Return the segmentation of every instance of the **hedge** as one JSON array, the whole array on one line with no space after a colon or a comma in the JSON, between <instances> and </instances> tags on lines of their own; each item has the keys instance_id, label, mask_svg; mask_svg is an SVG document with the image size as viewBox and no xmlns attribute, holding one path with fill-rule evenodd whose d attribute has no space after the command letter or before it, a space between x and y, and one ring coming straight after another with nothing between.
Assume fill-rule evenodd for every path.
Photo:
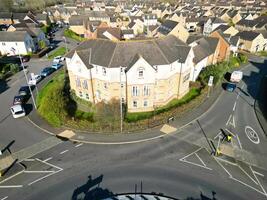
<instances>
[{"instance_id":1,"label":"hedge","mask_svg":"<svg viewBox=\"0 0 267 200\"><path fill-rule=\"evenodd\" d=\"M125 117L125 121L130 122L135 122L141 120L150 118L155 114L159 114L170 110L176 107L178 107L189 102L190 101L200 95L201 90L198 88L192 88L185 96L180 99L174 99L172 100L166 105L158 108L154 111L147 112L131 113L127 113Z\"/></svg>"}]
</instances>

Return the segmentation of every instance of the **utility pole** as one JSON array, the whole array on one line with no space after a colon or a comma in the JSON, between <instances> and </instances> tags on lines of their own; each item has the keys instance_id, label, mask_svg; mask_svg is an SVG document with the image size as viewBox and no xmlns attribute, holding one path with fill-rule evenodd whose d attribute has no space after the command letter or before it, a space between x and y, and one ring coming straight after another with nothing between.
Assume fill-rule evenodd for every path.
<instances>
[{"instance_id":1,"label":"utility pole","mask_svg":"<svg viewBox=\"0 0 267 200\"><path fill-rule=\"evenodd\" d=\"M199 121L200 120L196 120L196 121L198 124L207 142L210 148L212 153L214 152L214 150L211 145L208 139L206 134L203 129Z\"/></svg>"},{"instance_id":2,"label":"utility pole","mask_svg":"<svg viewBox=\"0 0 267 200\"><path fill-rule=\"evenodd\" d=\"M123 70L122 66L121 68L120 66L120 73L119 71L120 75L120 130L122 134L123 126L123 118L122 103L122 87L121 74Z\"/></svg>"},{"instance_id":3,"label":"utility pole","mask_svg":"<svg viewBox=\"0 0 267 200\"><path fill-rule=\"evenodd\" d=\"M23 69L24 75L27 83L27 87L28 86L30 91L31 97L33 101L34 108L37 109L37 108L34 97L32 91L30 84L29 86L28 78L25 71L25 67L23 61L21 57L21 55L18 49L19 58ZM15 49L13 48L11 49L15 51ZM15 55L15 52L14 53Z\"/></svg>"},{"instance_id":4,"label":"utility pole","mask_svg":"<svg viewBox=\"0 0 267 200\"><path fill-rule=\"evenodd\" d=\"M178 90L177 99L179 99L180 87L181 82L182 68L182 63L181 59L177 60L181 63L180 72L179 80L178 85Z\"/></svg>"}]
</instances>

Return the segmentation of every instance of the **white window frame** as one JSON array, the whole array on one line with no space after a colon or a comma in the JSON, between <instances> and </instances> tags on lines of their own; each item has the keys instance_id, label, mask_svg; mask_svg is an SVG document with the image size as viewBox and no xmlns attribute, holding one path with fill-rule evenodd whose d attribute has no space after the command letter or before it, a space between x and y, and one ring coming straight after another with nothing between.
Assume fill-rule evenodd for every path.
<instances>
[{"instance_id":1,"label":"white window frame","mask_svg":"<svg viewBox=\"0 0 267 200\"><path fill-rule=\"evenodd\" d=\"M133 107L136 108L138 107L138 103L135 99L133 102Z\"/></svg>"},{"instance_id":2,"label":"white window frame","mask_svg":"<svg viewBox=\"0 0 267 200\"><path fill-rule=\"evenodd\" d=\"M144 68L139 68L138 71L138 78L144 78ZM140 72L142 72L141 75L140 77Z\"/></svg>"},{"instance_id":3,"label":"white window frame","mask_svg":"<svg viewBox=\"0 0 267 200\"><path fill-rule=\"evenodd\" d=\"M143 96L149 96L150 94L150 89L148 85L144 85L143 90Z\"/></svg>"},{"instance_id":4,"label":"white window frame","mask_svg":"<svg viewBox=\"0 0 267 200\"><path fill-rule=\"evenodd\" d=\"M107 72L106 73L106 68L104 66L102 69L103 76L106 76Z\"/></svg>"},{"instance_id":5,"label":"white window frame","mask_svg":"<svg viewBox=\"0 0 267 200\"><path fill-rule=\"evenodd\" d=\"M138 96L139 92L138 91L138 86L132 86L132 96Z\"/></svg>"},{"instance_id":6,"label":"white window frame","mask_svg":"<svg viewBox=\"0 0 267 200\"><path fill-rule=\"evenodd\" d=\"M81 81L79 77L76 77L75 82L76 80L76 87L81 87Z\"/></svg>"},{"instance_id":7,"label":"white window frame","mask_svg":"<svg viewBox=\"0 0 267 200\"><path fill-rule=\"evenodd\" d=\"M144 100L143 105L144 107L148 107L148 100Z\"/></svg>"},{"instance_id":8,"label":"white window frame","mask_svg":"<svg viewBox=\"0 0 267 200\"><path fill-rule=\"evenodd\" d=\"M88 89L88 85L87 80L83 80L83 89Z\"/></svg>"}]
</instances>

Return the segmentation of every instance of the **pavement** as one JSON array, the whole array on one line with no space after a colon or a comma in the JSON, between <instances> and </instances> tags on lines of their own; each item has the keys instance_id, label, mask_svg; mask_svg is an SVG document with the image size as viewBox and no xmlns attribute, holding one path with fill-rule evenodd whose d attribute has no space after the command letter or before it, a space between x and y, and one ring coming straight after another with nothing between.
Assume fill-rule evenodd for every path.
<instances>
[{"instance_id":1,"label":"pavement","mask_svg":"<svg viewBox=\"0 0 267 200\"><path fill-rule=\"evenodd\" d=\"M75 135L70 139L74 141L88 143L110 144L133 143L155 139L162 137L167 134L175 133L179 130L172 131L167 133L160 131L162 126L142 131L143 132L134 132L130 133L126 132L120 133L96 133L82 132L74 130ZM185 113L182 118L176 119L168 124L171 126L178 127L178 129L183 127L195 120L211 108L214 103L223 90L222 90L221 86L217 86L210 95L209 97L205 98L204 102L199 106ZM35 126L48 133L52 135L57 135L61 133L61 132L66 130L63 128L55 128L49 125L46 121L41 118L34 109L28 116L29 121Z\"/></svg>"},{"instance_id":2,"label":"pavement","mask_svg":"<svg viewBox=\"0 0 267 200\"><path fill-rule=\"evenodd\" d=\"M70 199L75 200L80 199L87 200L104 199L117 194L134 193L156 194L161 193L162 196L170 196L176 199L267 199L267 162L265 158L267 154L267 142L266 137L255 115L254 104L259 88L259 80L264 68L264 64L251 63L244 70L244 79L233 94L219 89L218 93L211 104L208 104L209 98L203 103L204 107L195 108L195 112L191 113L194 117L185 115L183 119L178 119L167 126L160 135L152 129L145 133L146 142L127 143L127 136L136 141L141 139L139 134L133 133L126 134L116 141L112 139L114 135L103 135L109 137L109 141L98 139L88 144L75 141L63 141L34 126L25 118L15 121L9 114L8 106L19 85L23 84L23 80L13 78L8 83L9 88L1 94L0 116L3 121L0 125L0 130L6 130L0 133L0 146L8 147L3 156L20 160L0 180L0 199L19 199L23 200L40 199ZM212 141L216 147L218 145L225 154L218 156L211 155L211 150L209 145ZM222 141L222 134L220 128L231 133L233 137L231 142ZM34 61L29 67L30 70L37 70L44 65ZM49 81L49 77L40 82L39 87ZM150 134L159 138L150 140ZM56 133L60 133L65 130L58 129ZM98 145L98 142L107 142L103 145ZM106 145L111 143L117 145ZM198 121L192 120L198 118ZM197 110L203 111L198 113Z\"/></svg>"}]
</instances>

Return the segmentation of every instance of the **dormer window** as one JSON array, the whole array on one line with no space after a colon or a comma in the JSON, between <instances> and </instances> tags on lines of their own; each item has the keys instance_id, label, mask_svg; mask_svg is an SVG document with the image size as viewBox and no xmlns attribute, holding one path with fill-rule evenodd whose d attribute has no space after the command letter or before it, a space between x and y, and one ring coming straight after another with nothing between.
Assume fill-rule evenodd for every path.
<instances>
[{"instance_id":1,"label":"dormer window","mask_svg":"<svg viewBox=\"0 0 267 200\"><path fill-rule=\"evenodd\" d=\"M143 68L139 68L138 71L138 76L139 78L143 78L144 74L144 69Z\"/></svg>"}]
</instances>

